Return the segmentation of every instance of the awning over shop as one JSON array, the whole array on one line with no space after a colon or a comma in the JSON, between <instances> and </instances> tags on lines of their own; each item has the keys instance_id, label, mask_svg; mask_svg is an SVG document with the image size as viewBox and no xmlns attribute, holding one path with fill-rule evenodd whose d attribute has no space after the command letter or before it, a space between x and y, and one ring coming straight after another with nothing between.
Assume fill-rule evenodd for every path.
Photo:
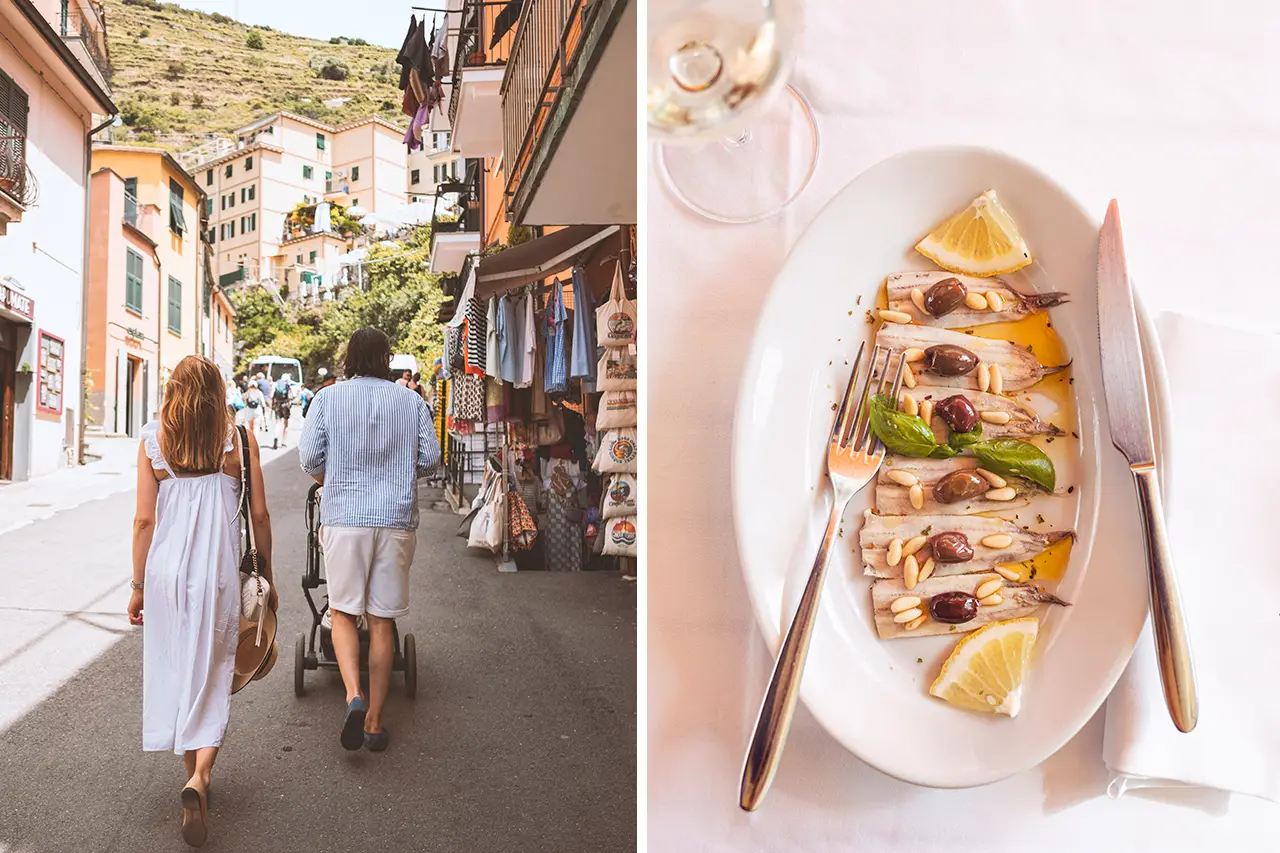
<instances>
[{"instance_id":1,"label":"awning over shop","mask_svg":"<svg viewBox=\"0 0 1280 853\"><path fill-rule=\"evenodd\" d=\"M620 226L575 225L508 249L479 261L475 297L482 300L556 274L572 266L580 254L592 246L619 232Z\"/></svg>"}]
</instances>

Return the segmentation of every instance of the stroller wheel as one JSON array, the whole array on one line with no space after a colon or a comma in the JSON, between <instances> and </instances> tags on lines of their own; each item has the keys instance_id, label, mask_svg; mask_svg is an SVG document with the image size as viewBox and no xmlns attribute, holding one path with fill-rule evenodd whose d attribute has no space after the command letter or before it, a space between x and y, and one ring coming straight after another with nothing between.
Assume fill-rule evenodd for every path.
<instances>
[{"instance_id":1,"label":"stroller wheel","mask_svg":"<svg viewBox=\"0 0 1280 853\"><path fill-rule=\"evenodd\" d=\"M294 690L296 696L301 697L305 694L304 676L306 665L306 650L305 646L306 640L304 633L300 632L296 635L295 648L295 659Z\"/></svg>"},{"instance_id":2,"label":"stroller wheel","mask_svg":"<svg viewBox=\"0 0 1280 853\"><path fill-rule=\"evenodd\" d=\"M406 695L410 698L415 697L417 686L417 670L415 638L413 634L405 634L403 638L403 650L405 683Z\"/></svg>"}]
</instances>

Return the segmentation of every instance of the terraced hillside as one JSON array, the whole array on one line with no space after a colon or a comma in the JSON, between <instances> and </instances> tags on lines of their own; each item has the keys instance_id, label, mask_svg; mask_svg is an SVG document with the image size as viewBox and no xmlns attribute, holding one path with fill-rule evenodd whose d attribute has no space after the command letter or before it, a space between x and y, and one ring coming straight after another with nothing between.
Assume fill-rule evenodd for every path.
<instances>
[{"instance_id":1,"label":"terraced hillside","mask_svg":"<svg viewBox=\"0 0 1280 853\"><path fill-rule=\"evenodd\" d=\"M223 15L211 15L152 0L104 0L114 95L124 124L111 132L121 144L160 145L175 151L189 150L215 136L230 136L233 129L278 110L289 110L327 122L338 123L378 114L403 125L407 121L401 113L395 50L371 45L334 44L243 25Z\"/></svg>"}]
</instances>

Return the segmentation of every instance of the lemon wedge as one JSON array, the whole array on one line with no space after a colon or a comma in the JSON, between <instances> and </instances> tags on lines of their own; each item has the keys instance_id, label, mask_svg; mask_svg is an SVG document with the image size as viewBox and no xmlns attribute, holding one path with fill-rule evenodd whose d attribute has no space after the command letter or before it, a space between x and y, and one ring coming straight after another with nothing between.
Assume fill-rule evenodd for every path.
<instances>
[{"instance_id":1,"label":"lemon wedge","mask_svg":"<svg viewBox=\"0 0 1280 853\"><path fill-rule=\"evenodd\" d=\"M930 688L931 694L954 705L976 711L1016 716L1020 708L1023 680L1028 669L1038 630L1038 618L1023 617L989 624L968 635L959 643L945 662L939 675Z\"/></svg>"},{"instance_id":2,"label":"lemon wedge","mask_svg":"<svg viewBox=\"0 0 1280 853\"><path fill-rule=\"evenodd\" d=\"M963 209L940 225L916 245L915 249L948 271L975 276L987 277L1012 272L1031 263L1031 254L1011 216L1000 204L994 190L988 190Z\"/></svg>"}]
</instances>

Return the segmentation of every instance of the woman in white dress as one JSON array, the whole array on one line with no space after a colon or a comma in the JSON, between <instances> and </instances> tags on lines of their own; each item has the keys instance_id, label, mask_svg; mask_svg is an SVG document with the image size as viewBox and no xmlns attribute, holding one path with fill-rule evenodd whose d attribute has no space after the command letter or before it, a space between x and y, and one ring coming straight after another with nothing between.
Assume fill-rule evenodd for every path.
<instances>
[{"instance_id":1,"label":"woman in white dress","mask_svg":"<svg viewBox=\"0 0 1280 853\"><path fill-rule=\"evenodd\" d=\"M133 590L128 607L131 624L143 626L143 750L170 750L184 758L187 781L182 792L184 841L199 847L207 836L207 799L211 770L227 727L240 616L239 543L240 460L232 417L221 375L212 361L194 355L184 358L173 371L166 388L160 419L144 425L138 457L138 501L133 534ZM262 574L271 580L271 531L256 440L249 430L251 514ZM276 594L272 585L270 607L276 608Z\"/></svg>"}]
</instances>

